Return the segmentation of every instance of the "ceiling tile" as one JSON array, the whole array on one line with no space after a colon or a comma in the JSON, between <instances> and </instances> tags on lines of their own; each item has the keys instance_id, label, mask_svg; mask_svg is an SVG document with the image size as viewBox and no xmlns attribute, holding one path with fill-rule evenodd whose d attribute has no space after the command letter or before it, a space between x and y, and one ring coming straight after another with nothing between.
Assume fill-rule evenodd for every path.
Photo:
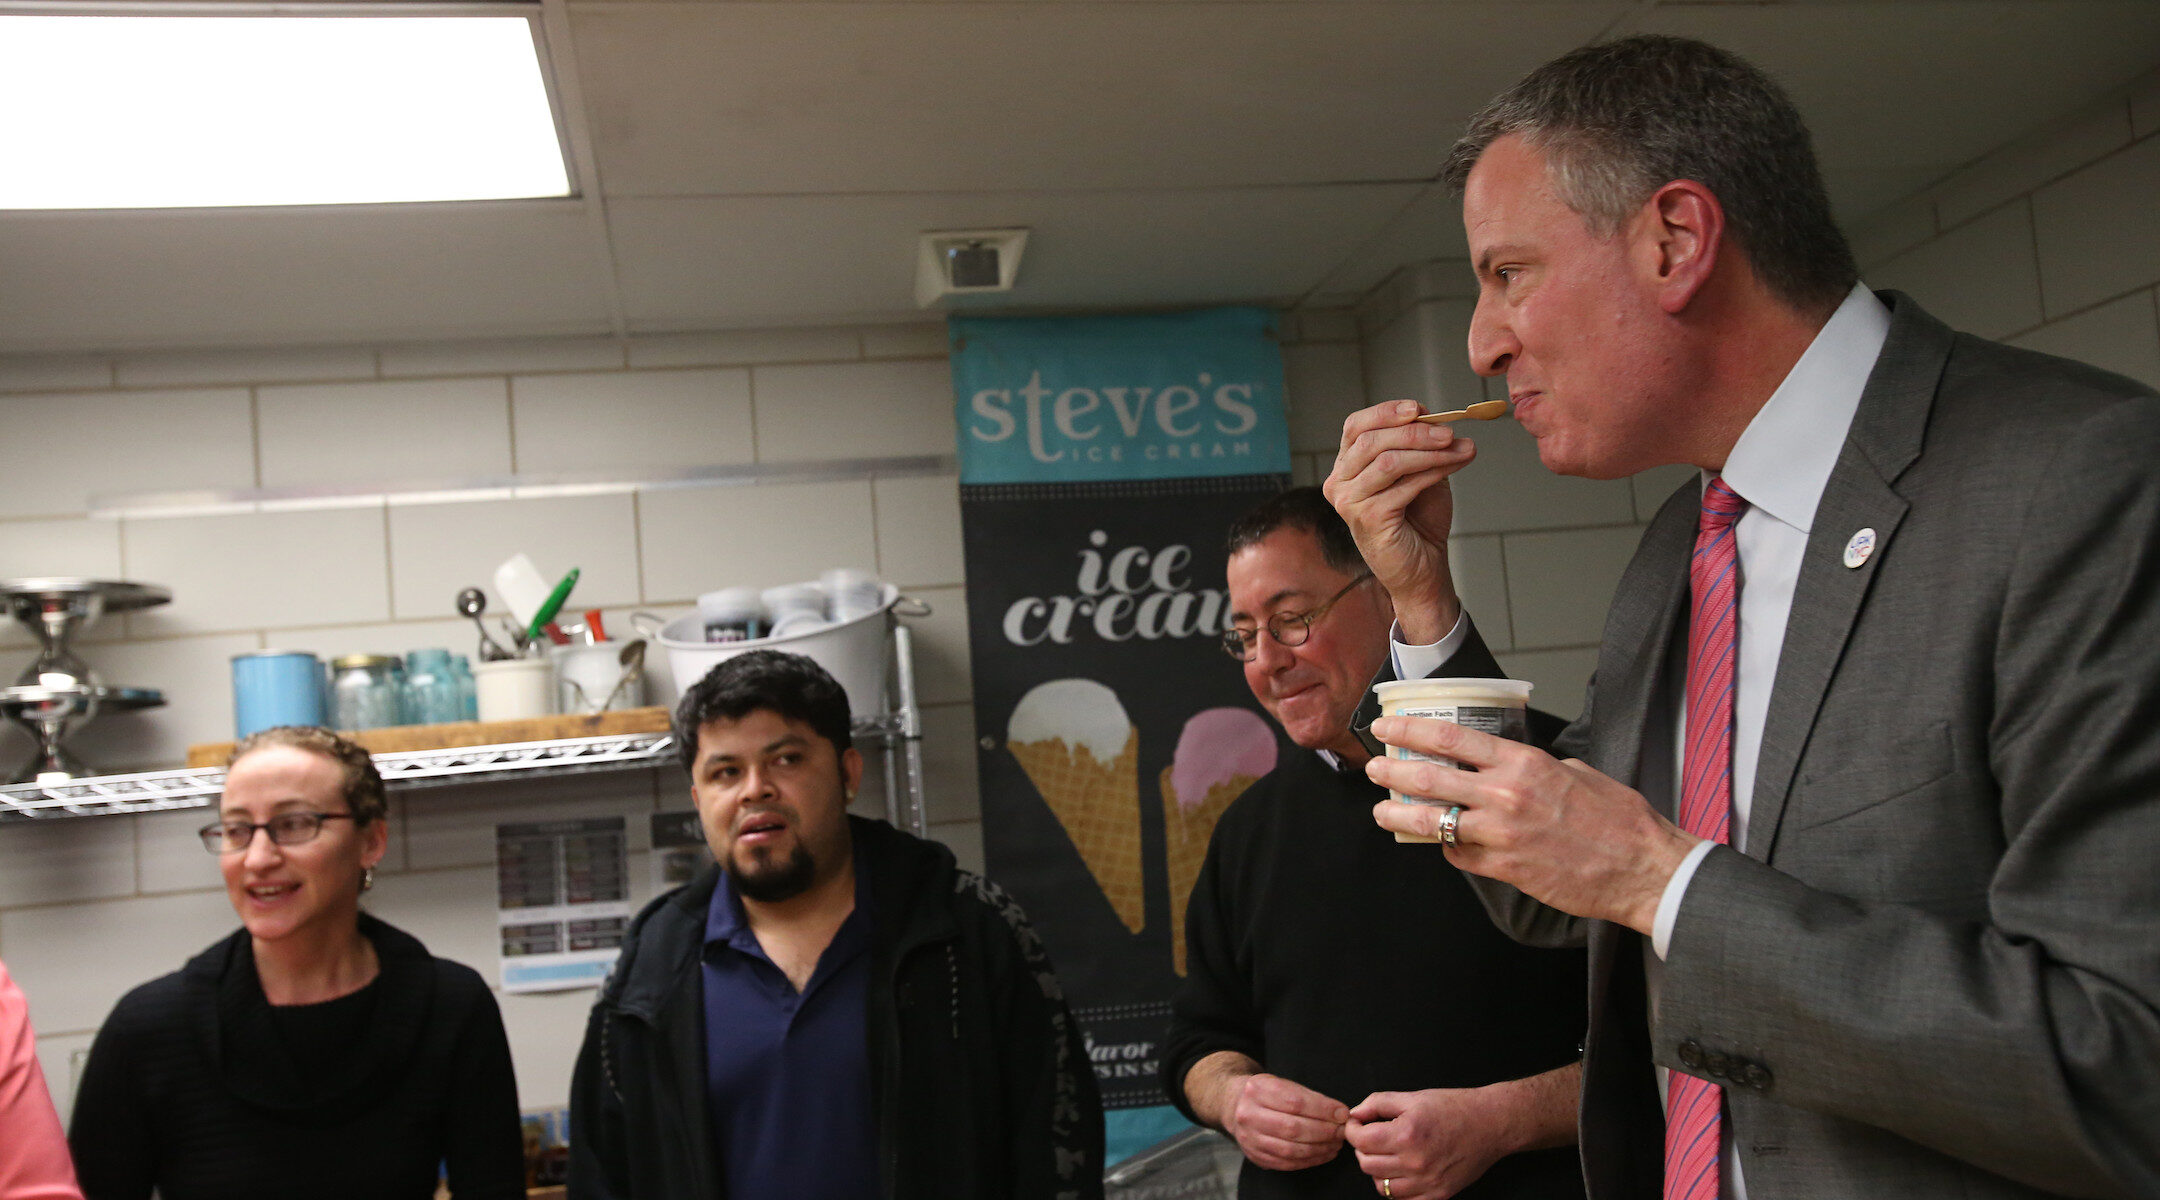
<instances>
[{"instance_id":1,"label":"ceiling tile","mask_svg":"<svg viewBox=\"0 0 2160 1200\"><path fill-rule=\"evenodd\" d=\"M1132 3L1010 4L611 4L577 8L571 15L602 181L608 196L707 195L1207 186L1429 178L1437 171L1461 115L1534 64L1592 36L1626 4L1343 3L1300 4Z\"/></svg>"},{"instance_id":2,"label":"ceiling tile","mask_svg":"<svg viewBox=\"0 0 2160 1200\"><path fill-rule=\"evenodd\" d=\"M1000 308L1155 306L1233 299L1287 300L1307 292L1415 196L1420 185L1371 185L1351 187L970 196L830 197L619 201L611 210L626 312L633 331L660 331L670 324L738 324L756 316L784 321L821 313L886 318L915 311L913 288L917 234L926 229L1018 225L1033 229L1013 292L993 302Z\"/></svg>"},{"instance_id":3,"label":"ceiling tile","mask_svg":"<svg viewBox=\"0 0 2160 1200\"><path fill-rule=\"evenodd\" d=\"M581 203L521 200L496 204L322 209L252 209L0 214L0 351L310 343L376 339L606 332L610 327L608 275Z\"/></svg>"}]
</instances>

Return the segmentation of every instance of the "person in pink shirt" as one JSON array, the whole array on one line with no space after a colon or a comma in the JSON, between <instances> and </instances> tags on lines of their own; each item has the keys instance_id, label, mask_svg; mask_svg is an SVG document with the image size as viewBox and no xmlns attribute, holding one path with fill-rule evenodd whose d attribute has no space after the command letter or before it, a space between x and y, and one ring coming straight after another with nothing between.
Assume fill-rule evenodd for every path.
<instances>
[{"instance_id":1,"label":"person in pink shirt","mask_svg":"<svg viewBox=\"0 0 2160 1200\"><path fill-rule=\"evenodd\" d=\"M25 997L0 962L0 1200L82 1200L62 1127L49 1095L38 1060Z\"/></svg>"}]
</instances>

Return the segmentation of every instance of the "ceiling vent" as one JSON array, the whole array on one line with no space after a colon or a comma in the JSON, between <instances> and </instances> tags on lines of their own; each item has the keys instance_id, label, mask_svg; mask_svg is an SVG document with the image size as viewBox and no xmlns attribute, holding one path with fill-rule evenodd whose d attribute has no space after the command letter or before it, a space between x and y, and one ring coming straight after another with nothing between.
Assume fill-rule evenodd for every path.
<instances>
[{"instance_id":1,"label":"ceiling vent","mask_svg":"<svg viewBox=\"0 0 2160 1200\"><path fill-rule=\"evenodd\" d=\"M920 235L916 295L919 306L928 307L947 296L1007 292L1012 289L1029 232L1025 227L982 230L931 231Z\"/></svg>"}]
</instances>

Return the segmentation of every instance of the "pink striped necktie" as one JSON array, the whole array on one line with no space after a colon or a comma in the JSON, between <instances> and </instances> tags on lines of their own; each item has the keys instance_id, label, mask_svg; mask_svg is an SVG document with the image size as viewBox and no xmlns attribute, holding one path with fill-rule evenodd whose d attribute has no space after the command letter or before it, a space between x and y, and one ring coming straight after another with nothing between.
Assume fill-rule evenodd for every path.
<instances>
[{"instance_id":1,"label":"pink striped necktie","mask_svg":"<svg viewBox=\"0 0 2160 1200\"><path fill-rule=\"evenodd\" d=\"M1686 684L1686 736L1678 824L1689 833L1723 844L1728 838L1731 791L1731 748L1740 578L1734 526L1747 504L1718 477L1712 477L1704 490L1690 572L1691 609ZM1720 1193L1718 1165L1721 1137L1722 1087L1675 1069L1668 1077L1663 1200L1716 1200Z\"/></svg>"}]
</instances>

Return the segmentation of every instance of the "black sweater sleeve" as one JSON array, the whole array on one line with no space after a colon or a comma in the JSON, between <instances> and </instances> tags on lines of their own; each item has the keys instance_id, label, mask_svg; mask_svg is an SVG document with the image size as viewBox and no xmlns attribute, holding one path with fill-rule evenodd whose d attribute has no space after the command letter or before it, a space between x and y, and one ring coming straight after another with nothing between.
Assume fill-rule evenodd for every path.
<instances>
[{"instance_id":1,"label":"black sweater sleeve","mask_svg":"<svg viewBox=\"0 0 2160 1200\"><path fill-rule=\"evenodd\" d=\"M1279 772L1259 782L1225 812L1195 880L1187 911L1187 975L1174 996L1171 1017L1159 1058L1164 1091L1187 1118L1199 1122L1184 1091L1184 1077L1203 1057L1223 1050L1240 1053L1263 1060L1263 1029L1249 986L1237 962L1237 942L1244 925L1236 903L1238 865L1227 848L1242 841L1235 836L1224 836L1223 827L1241 821L1253 791L1279 785Z\"/></svg>"},{"instance_id":2,"label":"black sweater sleeve","mask_svg":"<svg viewBox=\"0 0 2160 1200\"><path fill-rule=\"evenodd\" d=\"M145 1200L153 1191L158 1161L157 1131L150 1114L150 1099L139 1084L146 1071L142 1056L155 1039L146 1039L144 1020L155 999L146 994L160 985L152 983L125 996L97 1032L78 1087L69 1129L69 1143L85 1200Z\"/></svg>"},{"instance_id":3,"label":"black sweater sleeve","mask_svg":"<svg viewBox=\"0 0 2160 1200\"><path fill-rule=\"evenodd\" d=\"M445 1157L451 1194L457 1200L515 1200L525 1194L525 1163L514 1069L497 1002L480 978L468 968L443 963L455 972L443 981L447 991L454 988L466 1016L449 1069L452 1076L445 1139Z\"/></svg>"}]
</instances>

